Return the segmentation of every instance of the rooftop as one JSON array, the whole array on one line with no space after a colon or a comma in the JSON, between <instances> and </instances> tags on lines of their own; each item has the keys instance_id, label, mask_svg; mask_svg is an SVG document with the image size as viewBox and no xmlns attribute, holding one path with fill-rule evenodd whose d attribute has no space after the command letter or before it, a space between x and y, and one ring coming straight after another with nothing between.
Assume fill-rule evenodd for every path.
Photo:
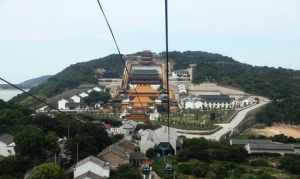
<instances>
[{"instance_id":1,"label":"rooftop","mask_svg":"<svg viewBox=\"0 0 300 179\"><path fill-rule=\"evenodd\" d=\"M294 149L293 145L289 144L282 144L276 143L262 144L258 144L250 143L248 144L250 149L253 150L279 150L294 151Z\"/></svg>"},{"instance_id":2,"label":"rooftop","mask_svg":"<svg viewBox=\"0 0 300 179\"><path fill-rule=\"evenodd\" d=\"M109 167L106 162L103 161L98 158L93 156L90 156L80 161L76 164L76 167L79 167L89 162L92 162L98 165L99 166L109 168Z\"/></svg>"},{"instance_id":3,"label":"rooftop","mask_svg":"<svg viewBox=\"0 0 300 179\"><path fill-rule=\"evenodd\" d=\"M146 160L149 159L145 156L146 155L140 152L136 152L131 154L130 155L130 159L133 160Z\"/></svg>"},{"instance_id":4,"label":"rooftop","mask_svg":"<svg viewBox=\"0 0 300 179\"><path fill-rule=\"evenodd\" d=\"M89 171L90 172L84 173L84 174L79 176L73 179L103 179L105 178L101 177L94 173Z\"/></svg>"},{"instance_id":5,"label":"rooftop","mask_svg":"<svg viewBox=\"0 0 300 179\"><path fill-rule=\"evenodd\" d=\"M12 135L8 134L4 134L0 135L0 141L6 144L7 145L8 145L14 142L14 137Z\"/></svg>"},{"instance_id":6,"label":"rooftop","mask_svg":"<svg viewBox=\"0 0 300 179\"><path fill-rule=\"evenodd\" d=\"M245 145L250 143L257 144L265 144L272 143L272 140L262 139L231 139L230 142L231 145Z\"/></svg>"}]
</instances>

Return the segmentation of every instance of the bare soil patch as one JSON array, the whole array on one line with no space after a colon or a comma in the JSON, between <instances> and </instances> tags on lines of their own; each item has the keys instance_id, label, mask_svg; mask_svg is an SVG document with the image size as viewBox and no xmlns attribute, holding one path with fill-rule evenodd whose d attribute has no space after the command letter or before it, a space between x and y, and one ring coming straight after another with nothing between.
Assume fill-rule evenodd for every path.
<instances>
[{"instance_id":1,"label":"bare soil patch","mask_svg":"<svg viewBox=\"0 0 300 179\"><path fill-rule=\"evenodd\" d=\"M252 129L251 132L257 135L263 135L269 137L276 135L283 134L287 136L296 138L300 138L300 125L296 125L282 124L274 124L274 125L270 127L266 127L261 129Z\"/></svg>"}]
</instances>

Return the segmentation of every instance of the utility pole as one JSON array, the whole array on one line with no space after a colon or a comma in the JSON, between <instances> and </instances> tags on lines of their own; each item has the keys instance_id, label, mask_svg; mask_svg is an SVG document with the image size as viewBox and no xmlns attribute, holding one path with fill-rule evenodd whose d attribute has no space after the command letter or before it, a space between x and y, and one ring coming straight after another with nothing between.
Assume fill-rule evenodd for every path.
<instances>
[{"instance_id":1,"label":"utility pole","mask_svg":"<svg viewBox=\"0 0 300 179\"><path fill-rule=\"evenodd\" d=\"M77 153L76 151L77 155L76 163L78 163L79 159L79 144L77 142Z\"/></svg>"}]
</instances>

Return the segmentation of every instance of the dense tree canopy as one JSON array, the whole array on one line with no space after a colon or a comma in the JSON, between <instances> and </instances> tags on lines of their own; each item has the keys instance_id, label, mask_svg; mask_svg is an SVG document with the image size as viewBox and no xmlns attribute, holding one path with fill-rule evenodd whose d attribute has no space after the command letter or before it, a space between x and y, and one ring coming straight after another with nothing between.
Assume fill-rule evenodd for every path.
<instances>
[{"instance_id":1,"label":"dense tree canopy","mask_svg":"<svg viewBox=\"0 0 300 179\"><path fill-rule=\"evenodd\" d=\"M62 169L57 165L53 163L44 163L34 168L31 175L31 179L63 179L64 177Z\"/></svg>"},{"instance_id":2,"label":"dense tree canopy","mask_svg":"<svg viewBox=\"0 0 300 179\"><path fill-rule=\"evenodd\" d=\"M110 98L111 100L111 96L110 93L106 92L97 92L93 91L95 92L91 92L88 97L84 98L84 102L88 105L90 105L88 106L94 105L99 102L107 103Z\"/></svg>"},{"instance_id":3,"label":"dense tree canopy","mask_svg":"<svg viewBox=\"0 0 300 179\"><path fill-rule=\"evenodd\" d=\"M113 171L111 174L110 179L141 179L143 178L139 172L139 170L135 168L129 166L129 165L125 165L120 167L119 168L117 171Z\"/></svg>"},{"instance_id":4,"label":"dense tree canopy","mask_svg":"<svg viewBox=\"0 0 300 179\"><path fill-rule=\"evenodd\" d=\"M0 100L0 135L3 133L7 133L11 134L15 137L14 140L16 144L16 157L0 158L0 178L22 178L26 172L35 166L47 161L54 161L54 156L56 156L58 161L67 166L73 165L76 158L76 146L74 150L74 145L78 144L83 148L79 152L80 156L87 156L92 154L96 154L106 147L106 146L111 144L111 140L108 136L105 130L101 126L90 123L86 116L81 115L53 114L36 114L32 115L32 111L24 109L16 105L6 103ZM60 160L59 157L60 149L58 145L58 139L63 137L69 137L66 148L70 152L71 161ZM14 121L12 124L9 119Z\"/></svg>"}]
</instances>

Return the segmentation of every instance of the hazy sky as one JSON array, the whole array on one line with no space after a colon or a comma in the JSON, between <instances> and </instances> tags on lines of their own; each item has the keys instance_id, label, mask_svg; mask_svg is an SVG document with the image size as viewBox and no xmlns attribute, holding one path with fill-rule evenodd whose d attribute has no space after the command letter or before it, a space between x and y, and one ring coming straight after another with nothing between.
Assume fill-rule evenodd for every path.
<instances>
[{"instance_id":1,"label":"hazy sky","mask_svg":"<svg viewBox=\"0 0 300 179\"><path fill-rule=\"evenodd\" d=\"M169 0L170 8L170 50L199 50L223 54L234 58L240 61L258 65L279 66L300 69L300 0L180 0ZM43 0L0 0L0 75L14 82L19 82L30 78L48 74L54 74L71 64L105 56L116 52L103 18L99 13L96 0L53 0L49 1ZM159 52L164 50L164 0L101 0L114 30L123 53L129 53L148 49Z\"/></svg>"}]
</instances>

